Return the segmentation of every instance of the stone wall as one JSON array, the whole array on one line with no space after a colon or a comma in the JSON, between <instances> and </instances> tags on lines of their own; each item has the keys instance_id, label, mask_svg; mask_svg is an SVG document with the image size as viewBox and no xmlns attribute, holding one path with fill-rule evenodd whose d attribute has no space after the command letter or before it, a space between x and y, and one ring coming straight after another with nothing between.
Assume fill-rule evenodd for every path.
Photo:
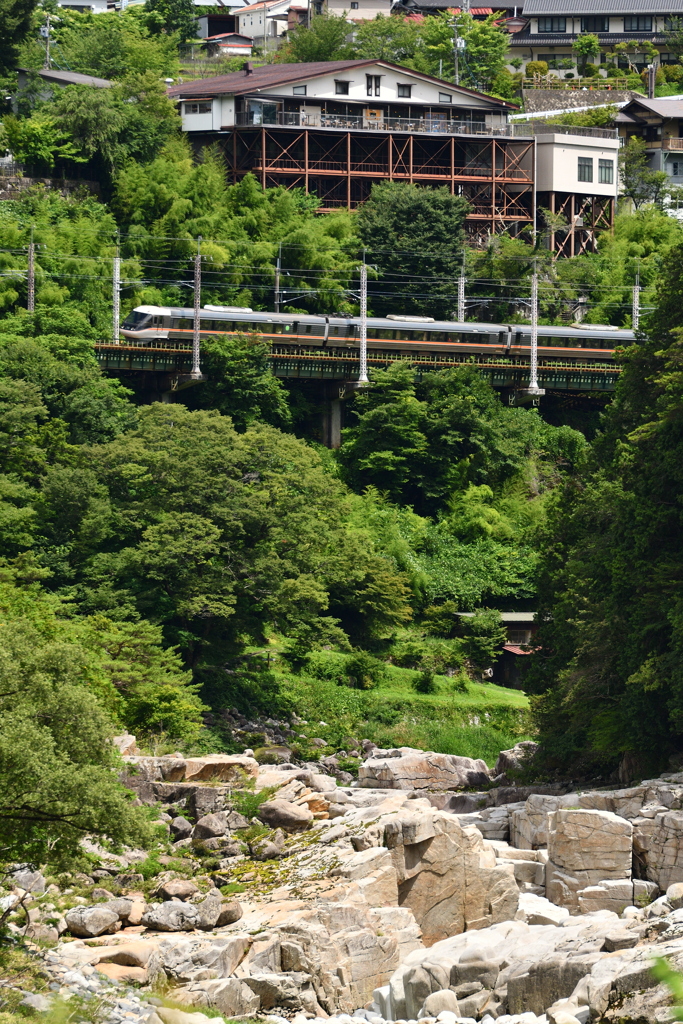
<instances>
[{"instance_id":1,"label":"stone wall","mask_svg":"<svg viewBox=\"0 0 683 1024\"><path fill-rule=\"evenodd\" d=\"M623 102L627 102L639 94L628 90L592 89L578 88L575 90L531 89L523 90L524 109L526 113L536 113L554 110Z\"/></svg>"},{"instance_id":2,"label":"stone wall","mask_svg":"<svg viewBox=\"0 0 683 1024\"><path fill-rule=\"evenodd\" d=\"M87 180L9 176L0 176L0 201L16 199L35 185L41 185L48 189L57 190L64 199L79 190L84 189L98 197L102 194L99 182Z\"/></svg>"}]
</instances>

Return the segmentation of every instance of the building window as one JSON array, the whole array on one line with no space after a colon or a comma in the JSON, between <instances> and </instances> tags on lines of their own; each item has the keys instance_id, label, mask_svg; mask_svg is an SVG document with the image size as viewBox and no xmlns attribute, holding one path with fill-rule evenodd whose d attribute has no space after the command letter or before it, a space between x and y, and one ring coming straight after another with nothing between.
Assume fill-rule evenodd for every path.
<instances>
[{"instance_id":1,"label":"building window","mask_svg":"<svg viewBox=\"0 0 683 1024\"><path fill-rule=\"evenodd\" d=\"M672 177L678 177L683 175L683 162L679 161L674 161L672 164Z\"/></svg>"},{"instance_id":2,"label":"building window","mask_svg":"<svg viewBox=\"0 0 683 1024\"><path fill-rule=\"evenodd\" d=\"M596 32L600 33L609 32L609 18L606 16L590 16L581 18L581 32L592 33Z\"/></svg>"},{"instance_id":3,"label":"building window","mask_svg":"<svg viewBox=\"0 0 683 1024\"><path fill-rule=\"evenodd\" d=\"M398 83L397 88L397 92L398 98L405 98L410 99L412 86L410 85Z\"/></svg>"},{"instance_id":4,"label":"building window","mask_svg":"<svg viewBox=\"0 0 683 1024\"><path fill-rule=\"evenodd\" d=\"M579 157L578 160L578 180L581 182L593 182L593 158Z\"/></svg>"},{"instance_id":5,"label":"building window","mask_svg":"<svg viewBox=\"0 0 683 1024\"><path fill-rule=\"evenodd\" d=\"M538 17L538 33L566 33L566 17Z\"/></svg>"},{"instance_id":6,"label":"building window","mask_svg":"<svg viewBox=\"0 0 683 1024\"><path fill-rule=\"evenodd\" d=\"M599 159L599 183L604 184L613 184L614 180L614 163L612 160L604 159Z\"/></svg>"},{"instance_id":7,"label":"building window","mask_svg":"<svg viewBox=\"0 0 683 1024\"><path fill-rule=\"evenodd\" d=\"M446 93L440 92L438 96L439 103L452 103L452 96Z\"/></svg>"},{"instance_id":8,"label":"building window","mask_svg":"<svg viewBox=\"0 0 683 1024\"><path fill-rule=\"evenodd\" d=\"M357 10L359 7L357 0L352 0L350 6L352 10Z\"/></svg>"},{"instance_id":9,"label":"building window","mask_svg":"<svg viewBox=\"0 0 683 1024\"><path fill-rule=\"evenodd\" d=\"M184 103L184 114L202 114L211 113L212 109L212 105L210 101L202 101L204 102Z\"/></svg>"},{"instance_id":10,"label":"building window","mask_svg":"<svg viewBox=\"0 0 683 1024\"><path fill-rule=\"evenodd\" d=\"M374 90L374 96L378 97L380 96L381 76L366 75L366 92L368 97L373 96L373 88Z\"/></svg>"},{"instance_id":11,"label":"building window","mask_svg":"<svg viewBox=\"0 0 683 1024\"><path fill-rule=\"evenodd\" d=\"M683 27L683 20L679 17L666 16L664 26L666 32L675 32L681 30Z\"/></svg>"},{"instance_id":12,"label":"building window","mask_svg":"<svg viewBox=\"0 0 683 1024\"><path fill-rule=\"evenodd\" d=\"M652 31L652 16L636 15L624 16L624 32L648 32Z\"/></svg>"},{"instance_id":13,"label":"building window","mask_svg":"<svg viewBox=\"0 0 683 1024\"><path fill-rule=\"evenodd\" d=\"M345 81L335 80L335 94L338 95L349 96L349 82Z\"/></svg>"},{"instance_id":14,"label":"building window","mask_svg":"<svg viewBox=\"0 0 683 1024\"><path fill-rule=\"evenodd\" d=\"M562 58L556 54L548 54L538 53L536 60L547 63L549 69L557 69L557 61Z\"/></svg>"},{"instance_id":15,"label":"building window","mask_svg":"<svg viewBox=\"0 0 683 1024\"><path fill-rule=\"evenodd\" d=\"M307 96L307 85L299 85L293 87L293 95Z\"/></svg>"}]
</instances>

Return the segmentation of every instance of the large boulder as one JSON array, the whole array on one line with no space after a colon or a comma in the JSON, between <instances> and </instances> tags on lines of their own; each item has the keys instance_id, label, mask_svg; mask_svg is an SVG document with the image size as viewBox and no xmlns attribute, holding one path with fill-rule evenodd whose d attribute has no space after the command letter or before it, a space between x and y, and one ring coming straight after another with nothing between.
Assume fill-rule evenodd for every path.
<instances>
[{"instance_id":1,"label":"large boulder","mask_svg":"<svg viewBox=\"0 0 683 1024\"><path fill-rule=\"evenodd\" d=\"M81 906L73 908L67 912L65 918L68 929L73 936L92 938L114 930L115 926L119 926L119 914L110 907L98 905L96 906Z\"/></svg>"},{"instance_id":2,"label":"large boulder","mask_svg":"<svg viewBox=\"0 0 683 1024\"><path fill-rule=\"evenodd\" d=\"M660 889L665 891L674 883L683 882L683 811L672 810L658 813L655 817L649 841L649 849L647 853L647 875L650 880L656 882Z\"/></svg>"},{"instance_id":3,"label":"large boulder","mask_svg":"<svg viewBox=\"0 0 683 1024\"><path fill-rule=\"evenodd\" d=\"M493 776L505 775L509 777L513 776L515 772L519 772L531 758L538 748L538 744L532 741L521 741L512 748L499 753L493 772Z\"/></svg>"},{"instance_id":4,"label":"large boulder","mask_svg":"<svg viewBox=\"0 0 683 1024\"><path fill-rule=\"evenodd\" d=\"M190 931L196 929L208 930L216 927L221 913L221 901L213 897L209 897L199 904L188 904L174 901L168 901L161 904L150 905L142 917L142 925L151 930L176 932L181 931Z\"/></svg>"},{"instance_id":5,"label":"large boulder","mask_svg":"<svg viewBox=\"0 0 683 1024\"><path fill-rule=\"evenodd\" d=\"M258 817L264 824L273 829L281 828L287 831L305 831L313 819L313 813L306 807L291 803L285 800L275 799L262 803L258 810Z\"/></svg>"},{"instance_id":6,"label":"large boulder","mask_svg":"<svg viewBox=\"0 0 683 1024\"><path fill-rule=\"evenodd\" d=\"M605 880L631 880L632 866L632 840L633 828L632 823L610 812L575 808L561 808L548 816L548 863L546 867L546 897L557 905L567 907L575 913L579 910L578 891L601 884Z\"/></svg>"},{"instance_id":7,"label":"large boulder","mask_svg":"<svg viewBox=\"0 0 683 1024\"><path fill-rule=\"evenodd\" d=\"M389 820L385 828L385 842L391 854L399 883L399 904L411 909L422 930L424 945L429 946L448 936L470 929L479 929L500 921L514 919L518 907L519 893L512 865L497 865L494 851L485 845L480 832L474 827L462 827L456 815L431 810L414 815L404 814Z\"/></svg>"},{"instance_id":8,"label":"large boulder","mask_svg":"<svg viewBox=\"0 0 683 1024\"><path fill-rule=\"evenodd\" d=\"M157 891L164 901L177 899L183 901L185 901L200 891L196 884L189 880L183 879L173 879L163 882Z\"/></svg>"},{"instance_id":9,"label":"large boulder","mask_svg":"<svg viewBox=\"0 0 683 1024\"><path fill-rule=\"evenodd\" d=\"M193 839L201 841L212 838L225 836L229 828L228 823L229 812L223 811L202 816L196 823L193 833Z\"/></svg>"},{"instance_id":10,"label":"large boulder","mask_svg":"<svg viewBox=\"0 0 683 1024\"><path fill-rule=\"evenodd\" d=\"M454 790L485 785L491 781L491 775L484 761L447 754L428 752L406 747L389 750L376 749L368 759L360 765L358 778L360 787L408 790Z\"/></svg>"}]
</instances>

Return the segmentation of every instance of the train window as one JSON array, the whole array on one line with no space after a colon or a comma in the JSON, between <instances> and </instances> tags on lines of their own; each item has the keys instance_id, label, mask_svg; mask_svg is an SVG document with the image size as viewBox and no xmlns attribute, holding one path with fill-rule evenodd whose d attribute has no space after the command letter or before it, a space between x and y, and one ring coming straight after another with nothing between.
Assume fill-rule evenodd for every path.
<instances>
[{"instance_id":1,"label":"train window","mask_svg":"<svg viewBox=\"0 0 683 1024\"><path fill-rule=\"evenodd\" d=\"M190 318L181 318L179 322L179 329L192 329L193 323Z\"/></svg>"}]
</instances>

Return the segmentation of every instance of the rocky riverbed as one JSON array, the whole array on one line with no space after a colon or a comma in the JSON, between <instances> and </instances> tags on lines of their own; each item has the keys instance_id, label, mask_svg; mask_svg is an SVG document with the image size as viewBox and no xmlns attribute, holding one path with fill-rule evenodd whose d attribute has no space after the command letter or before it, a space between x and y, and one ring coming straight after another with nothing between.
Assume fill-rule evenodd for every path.
<instances>
[{"instance_id":1,"label":"rocky riverbed","mask_svg":"<svg viewBox=\"0 0 683 1024\"><path fill-rule=\"evenodd\" d=\"M148 855L135 849L117 857L91 844L100 866L57 887L27 866L17 866L0 902L16 911L9 928L32 943L48 986L42 994L23 993L26 1005L41 1013L54 995L98 1003L101 1020L178 1024L200 1024L207 1014L309 1021L429 1024L522 1024L581 1024L598 1019L666 1021L669 996L649 970L656 956L683 968L683 775L671 774L625 789L569 792L559 787L517 787L507 784L525 749L503 752L493 773L482 762L424 751L365 749L354 784L334 776L332 765L283 763L260 766L250 753L199 758L140 756L132 737L122 738L127 780L141 802L159 805L172 844L151 881L135 869ZM267 797L246 817L243 793Z\"/></svg>"}]
</instances>

